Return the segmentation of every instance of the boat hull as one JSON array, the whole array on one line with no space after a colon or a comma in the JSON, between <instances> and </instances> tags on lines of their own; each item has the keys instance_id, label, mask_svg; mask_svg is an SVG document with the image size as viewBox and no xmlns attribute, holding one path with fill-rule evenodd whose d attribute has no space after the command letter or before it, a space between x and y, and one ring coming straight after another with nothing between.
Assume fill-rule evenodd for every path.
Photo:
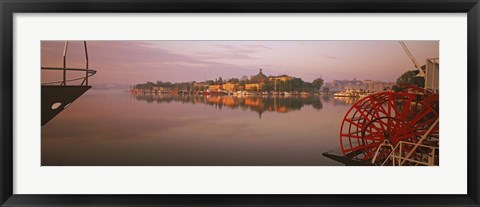
<instances>
[{"instance_id":1,"label":"boat hull","mask_svg":"<svg viewBox=\"0 0 480 207\"><path fill-rule=\"evenodd\" d=\"M67 107L79 97L92 87L90 86L41 86L41 126L43 126L65 109Z\"/></svg>"}]
</instances>

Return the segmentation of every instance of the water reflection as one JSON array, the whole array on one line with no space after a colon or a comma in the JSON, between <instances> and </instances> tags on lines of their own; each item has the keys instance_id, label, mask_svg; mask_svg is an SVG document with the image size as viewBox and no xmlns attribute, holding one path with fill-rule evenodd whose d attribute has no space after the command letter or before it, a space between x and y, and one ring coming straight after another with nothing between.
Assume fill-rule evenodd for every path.
<instances>
[{"instance_id":1,"label":"water reflection","mask_svg":"<svg viewBox=\"0 0 480 207\"><path fill-rule=\"evenodd\" d=\"M42 166L49 166L235 166L326 166L340 164L322 156L323 152L338 148L338 134L342 120L354 99L320 95L276 97L270 96L204 96L139 94L135 95L121 91L93 90L88 92L57 117L42 128Z\"/></svg>"},{"instance_id":2,"label":"water reflection","mask_svg":"<svg viewBox=\"0 0 480 207\"><path fill-rule=\"evenodd\" d=\"M305 106L311 105L313 108L319 110L323 108L323 104L320 96L316 95L308 96L226 96L210 96L188 95L154 94L131 94L138 100L143 100L149 103L169 103L173 101L176 102L196 104L206 104L214 107L220 110L224 107L235 109L249 110L257 112L260 115L265 112L270 112L287 113L293 111L299 110Z\"/></svg>"},{"instance_id":3,"label":"water reflection","mask_svg":"<svg viewBox=\"0 0 480 207\"><path fill-rule=\"evenodd\" d=\"M340 97L324 96L323 99L326 102L331 103L335 106L350 106L352 105L360 99L355 97Z\"/></svg>"}]
</instances>

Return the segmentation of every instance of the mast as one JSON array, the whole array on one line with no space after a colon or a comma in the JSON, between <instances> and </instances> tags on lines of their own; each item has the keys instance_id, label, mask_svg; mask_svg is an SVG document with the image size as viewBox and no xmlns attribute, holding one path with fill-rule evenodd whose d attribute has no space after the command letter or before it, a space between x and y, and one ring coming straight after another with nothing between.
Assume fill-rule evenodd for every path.
<instances>
[{"instance_id":1,"label":"mast","mask_svg":"<svg viewBox=\"0 0 480 207\"><path fill-rule=\"evenodd\" d=\"M425 77L425 74L421 68L421 67L416 59L411 53L406 45L403 41L399 41L400 44L406 53L412 61L419 72L418 77Z\"/></svg>"}]
</instances>

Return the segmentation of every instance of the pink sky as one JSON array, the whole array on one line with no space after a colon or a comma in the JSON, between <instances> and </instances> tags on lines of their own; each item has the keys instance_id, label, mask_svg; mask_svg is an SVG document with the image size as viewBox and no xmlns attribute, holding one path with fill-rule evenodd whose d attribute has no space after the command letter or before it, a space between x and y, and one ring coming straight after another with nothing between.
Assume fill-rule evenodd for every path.
<instances>
[{"instance_id":1,"label":"pink sky","mask_svg":"<svg viewBox=\"0 0 480 207\"><path fill-rule=\"evenodd\" d=\"M97 70L97 74L90 79L90 84L117 83L126 83L132 84L150 81L155 82L160 80L173 82L192 81L203 81L207 79L240 77L244 75L250 76L258 73L258 69L262 68L265 75L278 75L285 74L301 78L309 82L320 76L327 81L348 79L394 81L403 73L408 70L414 69L414 65L403 50L398 41L87 41L89 51L90 68ZM64 41L41 41L41 67L61 67ZM439 58L439 41L404 41L420 64L424 64L426 58ZM79 41L71 41L69 45L67 67L73 67L84 68L84 58L83 43Z\"/></svg>"}]
</instances>

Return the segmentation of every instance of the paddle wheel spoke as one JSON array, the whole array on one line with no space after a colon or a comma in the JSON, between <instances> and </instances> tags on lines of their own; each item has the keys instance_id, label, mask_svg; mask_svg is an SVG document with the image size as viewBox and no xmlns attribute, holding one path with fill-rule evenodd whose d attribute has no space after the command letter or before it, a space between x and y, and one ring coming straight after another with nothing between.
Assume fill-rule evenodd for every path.
<instances>
[{"instance_id":1,"label":"paddle wheel spoke","mask_svg":"<svg viewBox=\"0 0 480 207\"><path fill-rule=\"evenodd\" d=\"M348 132L341 132L340 134L343 154L353 153L352 158L370 162L375 159L374 165L380 165L384 163L394 164L390 157L393 153L397 156L406 156L410 153L412 159L426 160L428 150L421 150L411 144L404 144L401 151L395 148L399 143L417 143L424 140L422 137L427 136L425 140L429 140L430 135L438 140L438 126L433 126L438 118L438 95L431 93L420 93L425 90L416 88L407 92L382 92L371 95L355 103L347 113L342 123L342 129L348 129ZM408 161L408 165L416 164ZM391 149L396 149L394 153Z\"/></svg>"}]
</instances>

